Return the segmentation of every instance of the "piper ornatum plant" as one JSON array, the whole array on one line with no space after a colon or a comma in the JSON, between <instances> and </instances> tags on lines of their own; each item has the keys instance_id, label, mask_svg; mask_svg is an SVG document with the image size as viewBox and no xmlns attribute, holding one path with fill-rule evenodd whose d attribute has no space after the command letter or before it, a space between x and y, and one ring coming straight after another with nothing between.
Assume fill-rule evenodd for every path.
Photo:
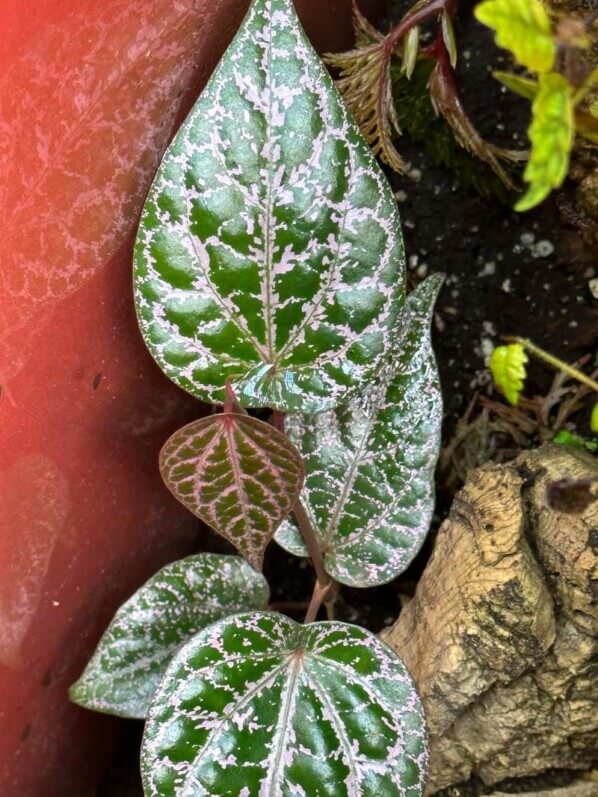
<instances>
[{"instance_id":1,"label":"piper ornatum plant","mask_svg":"<svg viewBox=\"0 0 598 797\"><path fill-rule=\"evenodd\" d=\"M426 535L433 507L433 471L438 453L442 398L428 329L441 278L433 276L406 299L403 244L396 204L387 182L299 24L291 0L254 0L243 26L165 156L145 204L135 250L134 287L140 329L151 352L168 377L199 399L223 406L223 412L197 421L173 435L162 451L159 465L167 486L181 502L233 544L244 558L203 553L165 567L120 608L80 680L71 689L72 698L83 706L126 717L147 718L141 763L146 797L197 797L201 795L417 797L425 784L428 754L423 709L409 674L395 653L368 631L333 620L334 599L340 584L365 587L386 583L406 569ZM311 558L317 578L304 625L268 609L269 588L260 571L265 549L275 534L287 551ZM271 408L271 424L250 416L244 408ZM314 622L323 603L328 610L328 622Z\"/></svg>"}]
</instances>

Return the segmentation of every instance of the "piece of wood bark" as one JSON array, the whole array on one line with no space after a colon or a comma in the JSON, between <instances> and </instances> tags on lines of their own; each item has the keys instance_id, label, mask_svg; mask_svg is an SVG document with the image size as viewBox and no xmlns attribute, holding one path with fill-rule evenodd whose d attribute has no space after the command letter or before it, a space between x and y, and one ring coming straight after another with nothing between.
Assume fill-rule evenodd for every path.
<instances>
[{"instance_id":1,"label":"piece of wood bark","mask_svg":"<svg viewBox=\"0 0 598 797\"><path fill-rule=\"evenodd\" d=\"M489 785L511 777L532 775L550 768L588 769L596 755L598 736L597 640L598 554L598 501L594 500L579 514L560 511L549 506L546 490L559 479L588 480L591 491L598 472L594 458L555 445L524 453L508 465L486 466L472 472L438 533L434 551L412 601L403 609L396 623L381 636L399 653L415 678L427 712L431 746L430 792L476 775Z\"/></svg>"},{"instance_id":2,"label":"piece of wood bark","mask_svg":"<svg viewBox=\"0 0 598 797\"><path fill-rule=\"evenodd\" d=\"M598 793L598 783L580 780L577 780L566 786L553 789L543 789L539 791L518 793L518 797L596 797ZM513 794L499 791L495 791L488 797L513 797Z\"/></svg>"}]
</instances>

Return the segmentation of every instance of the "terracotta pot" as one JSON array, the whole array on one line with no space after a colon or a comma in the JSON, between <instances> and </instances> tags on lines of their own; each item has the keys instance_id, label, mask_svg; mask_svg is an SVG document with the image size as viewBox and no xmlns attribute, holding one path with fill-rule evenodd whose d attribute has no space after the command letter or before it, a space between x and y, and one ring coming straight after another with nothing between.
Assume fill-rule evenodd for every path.
<instances>
[{"instance_id":1,"label":"terracotta pot","mask_svg":"<svg viewBox=\"0 0 598 797\"><path fill-rule=\"evenodd\" d=\"M0 67L0 204L3 222L0 237L0 794L5 797L81 797L93 794L95 781L109 750L116 722L69 705L67 692L117 605L160 565L192 548L195 531L194 521L170 499L157 474L157 452L170 432L203 409L164 379L145 351L134 320L130 284L131 246L141 204L163 150L231 38L248 4L240 0L22 0L2 5ZM350 0L304 1L297 4L317 46L334 50L350 43Z\"/></svg>"}]
</instances>

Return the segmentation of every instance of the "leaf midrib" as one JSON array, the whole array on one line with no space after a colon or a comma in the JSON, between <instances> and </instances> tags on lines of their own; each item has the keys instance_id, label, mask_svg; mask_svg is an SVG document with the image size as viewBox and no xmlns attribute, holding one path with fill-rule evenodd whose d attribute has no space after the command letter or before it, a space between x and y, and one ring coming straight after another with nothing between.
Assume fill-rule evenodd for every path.
<instances>
[{"instance_id":1,"label":"leaf midrib","mask_svg":"<svg viewBox=\"0 0 598 797\"><path fill-rule=\"evenodd\" d=\"M273 797L278 797L278 794L282 794L282 790L275 791L281 775L281 766L284 752L287 747L288 735L292 710L300 680L303 663L303 653L295 652L291 655L294 660L289 673L284 697L275 734L276 742L276 747L269 773L265 784L268 788L268 796Z\"/></svg>"},{"instance_id":2,"label":"leaf midrib","mask_svg":"<svg viewBox=\"0 0 598 797\"><path fill-rule=\"evenodd\" d=\"M266 123L266 134L267 170L265 220L265 229L264 233L265 247L264 257L265 261L265 317L266 341L268 356L267 362L276 363L274 347L273 289L272 278L272 268L274 224L272 217L273 208L272 163L272 147L273 135L271 122L272 116L272 79L271 72L272 50L272 1L268 0L267 45L266 81L268 96L268 105Z\"/></svg>"},{"instance_id":3,"label":"leaf midrib","mask_svg":"<svg viewBox=\"0 0 598 797\"><path fill-rule=\"evenodd\" d=\"M216 726L211 729L204 743L195 755L194 760L185 777L183 785L184 789L188 787L190 779L194 777L194 768L200 761L212 742L237 713L248 705L269 683L274 681L278 675L288 667L290 661L286 660L265 673L253 686L239 698L237 702L231 701L234 705L228 704L224 713L221 719ZM215 665L212 663L205 669L213 670ZM226 663L224 658L221 663Z\"/></svg>"},{"instance_id":4,"label":"leaf midrib","mask_svg":"<svg viewBox=\"0 0 598 797\"><path fill-rule=\"evenodd\" d=\"M341 515L352 491L359 469L361 462L361 456L367 448L367 443L369 439L371 431L376 422L376 417L372 417L366 427L353 452L352 460L349 468L346 477L343 487L334 507L323 538L324 544L329 545L337 533Z\"/></svg>"}]
</instances>

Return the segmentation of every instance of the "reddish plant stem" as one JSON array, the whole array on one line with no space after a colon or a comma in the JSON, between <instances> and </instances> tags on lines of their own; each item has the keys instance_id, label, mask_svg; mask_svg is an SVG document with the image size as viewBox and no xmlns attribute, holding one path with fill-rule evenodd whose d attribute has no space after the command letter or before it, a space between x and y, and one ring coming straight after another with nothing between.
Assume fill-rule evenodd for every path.
<instances>
[{"instance_id":1,"label":"reddish plant stem","mask_svg":"<svg viewBox=\"0 0 598 797\"><path fill-rule=\"evenodd\" d=\"M270 424L279 431L285 434L285 413L274 409L270 418Z\"/></svg>"},{"instance_id":2,"label":"reddish plant stem","mask_svg":"<svg viewBox=\"0 0 598 797\"><path fill-rule=\"evenodd\" d=\"M312 596L304 621L306 625L315 621L322 603L326 603L328 613L328 604L326 601L331 588L331 583L325 586L322 585L318 579L315 583ZM328 614L329 619L330 619L330 614Z\"/></svg>"},{"instance_id":3,"label":"reddish plant stem","mask_svg":"<svg viewBox=\"0 0 598 797\"><path fill-rule=\"evenodd\" d=\"M310 518L300 499L295 505L293 510L301 536L306 546L316 574L318 582L322 587L328 588L331 583L331 579L325 569L324 563L324 559L317 535Z\"/></svg>"},{"instance_id":4,"label":"reddish plant stem","mask_svg":"<svg viewBox=\"0 0 598 797\"><path fill-rule=\"evenodd\" d=\"M389 72L393 54L398 44L410 30L436 16L444 12L452 18L455 14L459 0L432 0L427 5L407 11L396 27L388 34L382 45L382 57L380 73L378 81L377 106L376 112L379 120L384 118L384 104L389 76Z\"/></svg>"},{"instance_id":5,"label":"reddish plant stem","mask_svg":"<svg viewBox=\"0 0 598 797\"><path fill-rule=\"evenodd\" d=\"M223 409L226 414L232 413L239 414L247 414L247 412L238 400L233 388L228 379L225 384L225 397Z\"/></svg>"},{"instance_id":6,"label":"reddish plant stem","mask_svg":"<svg viewBox=\"0 0 598 797\"><path fill-rule=\"evenodd\" d=\"M299 498L294 507L293 512L302 538L305 544L316 574L316 582L311 600L304 623L312 622L316 617L320 607L324 603L329 621L334 618L334 605L338 592L338 584L330 577L325 568L323 554L317 534L310 517ZM273 411L270 421L271 425L285 434L285 412Z\"/></svg>"}]
</instances>

